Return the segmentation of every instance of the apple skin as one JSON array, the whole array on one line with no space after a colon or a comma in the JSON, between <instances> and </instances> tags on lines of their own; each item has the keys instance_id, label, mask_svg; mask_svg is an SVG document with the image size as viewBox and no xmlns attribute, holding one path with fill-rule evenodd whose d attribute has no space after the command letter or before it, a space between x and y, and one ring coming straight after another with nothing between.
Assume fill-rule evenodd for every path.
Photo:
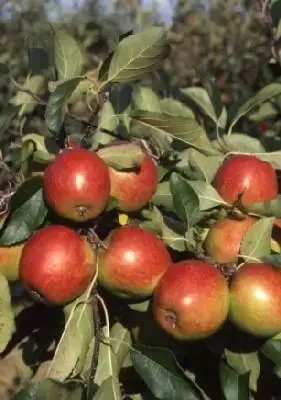
<instances>
[{"instance_id":1,"label":"apple skin","mask_svg":"<svg viewBox=\"0 0 281 400\"><path fill-rule=\"evenodd\" d=\"M101 286L117 296L122 298L139 300L150 296L161 278L166 271L172 264L171 256L162 241L152 233L138 226L130 225L126 225L114 230L108 239L108 249L100 253L99 262L98 279Z\"/></svg>"},{"instance_id":2,"label":"apple skin","mask_svg":"<svg viewBox=\"0 0 281 400\"><path fill-rule=\"evenodd\" d=\"M266 337L270 337L281 332L281 297L280 293L281 283L281 270L269 264L249 263L243 265L233 277L230 288L230 305L229 318L233 324L243 331L255 336Z\"/></svg>"},{"instance_id":3,"label":"apple skin","mask_svg":"<svg viewBox=\"0 0 281 400\"><path fill-rule=\"evenodd\" d=\"M21 244L17 244L9 246L0 246L0 273L1 273L6 277L8 281L13 282L18 280L19 276L19 265L22 252L25 243L19 243Z\"/></svg>"},{"instance_id":4,"label":"apple skin","mask_svg":"<svg viewBox=\"0 0 281 400\"><path fill-rule=\"evenodd\" d=\"M219 270L209 263L198 260L192 259L176 263L165 274L162 278L154 293L152 305L153 314L156 320L163 329L174 338L180 340L196 340L205 338L216 332L226 320L229 308L229 290L226 280Z\"/></svg>"},{"instance_id":5,"label":"apple skin","mask_svg":"<svg viewBox=\"0 0 281 400\"><path fill-rule=\"evenodd\" d=\"M230 158L223 163L218 170L213 181L213 185L224 200L233 205L238 200L240 195L241 195L240 201L243 206L246 206L256 202L260 202L276 198L278 191L278 182L276 173L272 166L267 162L260 160L254 156L246 155L237 155Z\"/></svg>"},{"instance_id":6,"label":"apple skin","mask_svg":"<svg viewBox=\"0 0 281 400\"><path fill-rule=\"evenodd\" d=\"M146 155L138 171L134 171L130 172L126 171L118 171L109 166L109 170L111 187L110 195L118 201L116 206L120 211L129 212L138 211L148 203L156 191L158 182L158 170L152 158L148 155Z\"/></svg>"},{"instance_id":7,"label":"apple skin","mask_svg":"<svg viewBox=\"0 0 281 400\"><path fill-rule=\"evenodd\" d=\"M61 216L76 222L83 222L96 217L103 211L107 204L109 198L110 188L110 183L108 167L98 155L88 150L81 148L74 148L72 149L67 149L60 153L57 157L46 169L44 175L44 195L47 203Z\"/></svg>"},{"instance_id":8,"label":"apple skin","mask_svg":"<svg viewBox=\"0 0 281 400\"><path fill-rule=\"evenodd\" d=\"M210 229L204 243L204 247L207 254L209 256L215 261L221 263L226 263L235 262L238 257L241 243L245 235L249 229L253 226L257 219L247 216L243 220L239 220L234 218L228 217L223 218L217 221Z\"/></svg>"},{"instance_id":9,"label":"apple skin","mask_svg":"<svg viewBox=\"0 0 281 400\"><path fill-rule=\"evenodd\" d=\"M20 279L23 284L34 297L35 300L56 304L64 304L73 300L84 292L96 273L96 254L85 238L80 236L73 230L61 225L51 225L38 230L29 238L24 247L20 261L19 272Z\"/></svg>"}]
</instances>

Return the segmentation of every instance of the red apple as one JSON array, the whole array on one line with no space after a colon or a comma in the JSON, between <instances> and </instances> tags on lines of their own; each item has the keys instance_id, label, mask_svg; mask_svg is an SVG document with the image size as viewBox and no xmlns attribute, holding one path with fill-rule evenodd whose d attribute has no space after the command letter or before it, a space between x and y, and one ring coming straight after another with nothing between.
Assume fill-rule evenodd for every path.
<instances>
[{"instance_id":1,"label":"red apple","mask_svg":"<svg viewBox=\"0 0 281 400\"><path fill-rule=\"evenodd\" d=\"M250 263L242 266L234 276L231 283L230 292L230 307L229 318L238 328L255 336L269 337L281 332L281 270L268 264Z\"/></svg>"},{"instance_id":2,"label":"red apple","mask_svg":"<svg viewBox=\"0 0 281 400\"><path fill-rule=\"evenodd\" d=\"M190 259L176 263L172 268L168 270L162 278L154 293L152 308L154 316L160 325L164 330L175 338L181 340L194 340L206 338L218 330L226 319L229 306L229 292L226 280L219 270L209 263L197 260Z\"/></svg>"},{"instance_id":3,"label":"red apple","mask_svg":"<svg viewBox=\"0 0 281 400\"><path fill-rule=\"evenodd\" d=\"M108 168L102 159L95 153L82 148L66 149L46 168L44 175L44 193L47 203L61 216L77 222L82 222L97 217L104 209L108 201L110 190L110 182Z\"/></svg>"},{"instance_id":4,"label":"red apple","mask_svg":"<svg viewBox=\"0 0 281 400\"><path fill-rule=\"evenodd\" d=\"M129 212L137 211L146 205L150 200L154 194L157 188L158 178L158 173L157 168L153 160L150 156L146 155L143 162L137 171L119 171L109 167L110 180L111 184L111 190L110 195L117 200L117 208L122 211ZM118 144L114 145L118 147Z\"/></svg>"},{"instance_id":5,"label":"red apple","mask_svg":"<svg viewBox=\"0 0 281 400\"><path fill-rule=\"evenodd\" d=\"M108 249L101 253L99 260L99 271L98 275L99 283L109 291L117 296L130 299L141 299L150 296L161 278L166 271L172 264L171 258L169 253L162 241L152 233L138 226L126 225L113 231L108 240Z\"/></svg>"},{"instance_id":6,"label":"red apple","mask_svg":"<svg viewBox=\"0 0 281 400\"><path fill-rule=\"evenodd\" d=\"M255 157L250 155L236 155L226 160L222 165L221 165L216 174L213 183L213 185L224 200L232 204L236 202L240 199L242 205L246 206L256 202L260 202L276 198L278 191L278 184L276 172L270 164Z\"/></svg>"},{"instance_id":7,"label":"red apple","mask_svg":"<svg viewBox=\"0 0 281 400\"><path fill-rule=\"evenodd\" d=\"M96 269L96 255L91 246L84 237L80 237L75 231L64 226L58 225L50 225L39 230L32 235L28 240L24 247L20 261L19 272L20 278L25 287L39 300L57 304L63 304L73 300L85 291L94 276Z\"/></svg>"},{"instance_id":8,"label":"red apple","mask_svg":"<svg viewBox=\"0 0 281 400\"><path fill-rule=\"evenodd\" d=\"M251 226L253 226L256 221L254 218L247 216L243 220L239 220L234 218L228 217L223 218L217 221L210 229L204 243L205 250L207 254L215 261L221 263L226 263L235 262L239 254L240 246L243 239L245 235Z\"/></svg>"},{"instance_id":9,"label":"red apple","mask_svg":"<svg viewBox=\"0 0 281 400\"><path fill-rule=\"evenodd\" d=\"M19 264L22 252L24 245L24 243L19 243L21 244L17 244L9 246L1 246L0 249L0 273L4 275L7 279L10 282L18 280L19 276Z\"/></svg>"}]
</instances>

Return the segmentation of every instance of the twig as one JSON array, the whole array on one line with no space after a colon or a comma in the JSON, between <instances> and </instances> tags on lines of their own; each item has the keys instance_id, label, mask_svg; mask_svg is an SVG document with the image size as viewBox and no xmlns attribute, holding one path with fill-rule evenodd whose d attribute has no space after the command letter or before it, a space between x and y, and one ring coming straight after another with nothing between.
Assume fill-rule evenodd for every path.
<instances>
[{"instance_id":1,"label":"twig","mask_svg":"<svg viewBox=\"0 0 281 400\"><path fill-rule=\"evenodd\" d=\"M10 77L12 82L16 88L25 93L31 96L35 101L41 105L47 105L47 103L42 99L34 93L33 92L26 88L25 88L17 82L15 80L13 77Z\"/></svg>"},{"instance_id":2,"label":"twig","mask_svg":"<svg viewBox=\"0 0 281 400\"><path fill-rule=\"evenodd\" d=\"M89 374L87 388L87 400L92 400L94 392L94 381L98 365L99 352L101 340L102 340L100 318L98 302L98 297L97 284L95 283L92 293L92 303L94 318L94 324L95 336L93 353L91 361Z\"/></svg>"}]
</instances>

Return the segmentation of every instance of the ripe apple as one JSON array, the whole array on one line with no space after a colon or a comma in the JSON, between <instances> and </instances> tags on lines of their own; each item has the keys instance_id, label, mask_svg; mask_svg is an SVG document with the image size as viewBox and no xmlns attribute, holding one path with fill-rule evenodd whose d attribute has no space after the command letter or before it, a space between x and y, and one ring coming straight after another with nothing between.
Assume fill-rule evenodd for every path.
<instances>
[{"instance_id":1,"label":"ripe apple","mask_svg":"<svg viewBox=\"0 0 281 400\"><path fill-rule=\"evenodd\" d=\"M46 169L44 175L44 193L47 203L62 217L78 222L82 222L97 217L104 209L108 201L110 190L110 182L108 168L102 159L95 153L82 148L65 149Z\"/></svg>"},{"instance_id":2,"label":"ripe apple","mask_svg":"<svg viewBox=\"0 0 281 400\"><path fill-rule=\"evenodd\" d=\"M240 246L243 238L249 229L256 221L256 219L248 216L243 219L244 220L239 220L234 218L228 217L223 218L217 221L210 229L204 243L205 250L207 254L215 261L221 263L226 263L235 262L239 254Z\"/></svg>"},{"instance_id":3,"label":"ripe apple","mask_svg":"<svg viewBox=\"0 0 281 400\"><path fill-rule=\"evenodd\" d=\"M219 329L227 317L229 306L229 292L226 280L219 270L209 263L193 259L177 262L165 273L155 291L152 306L153 313L156 320L164 330L175 338L181 340L194 340L206 338L211 335Z\"/></svg>"},{"instance_id":4,"label":"ripe apple","mask_svg":"<svg viewBox=\"0 0 281 400\"><path fill-rule=\"evenodd\" d=\"M19 272L20 278L23 284L34 296L36 300L57 304L64 304L76 298L85 291L96 271L96 254L90 245L84 237L80 237L74 230L61 225L50 225L36 231L28 240L24 247L20 261Z\"/></svg>"},{"instance_id":5,"label":"ripe apple","mask_svg":"<svg viewBox=\"0 0 281 400\"><path fill-rule=\"evenodd\" d=\"M150 200L154 194L157 188L158 178L158 173L157 168L152 158L148 155L146 155L143 162L137 171L119 171L109 166L111 189L110 195L117 200L117 208L122 211L129 212L137 211L146 205ZM118 147L118 144L113 145ZM119 142L120 144L125 142Z\"/></svg>"},{"instance_id":6,"label":"ripe apple","mask_svg":"<svg viewBox=\"0 0 281 400\"><path fill-rule=\"evenodd\" d=\"M108 248L102 252L99 258L99 266L98 279L100 284L110 292L122 298L135 299L141 299L150 296L161 278L166 271L172 264L171 256L162 241L152 233L138 226L127 225L116 229L112 232L108 240Z\"/></svg>"},{"instance_id":7,"label":"ripe apple","mask_svg":"<svg viewBox=\"0 0 281 400\"><path fill-rule=\"evenodd\" d=\"M281 270L269 264L255 263L249 263L243 265L233 277L230 288L230 305L229 318L238 328L255 336L269 337L281 332L281 297L280 293L281 283Z\"/></svg>"},{"instance_id":8,"label":"ripe apple","mask_svg":"<svg viewBox=\"0 0 281 400\"><path fill-rule=\"evenodd\" d=\"M250 155L235 155L224 162L218 170L213 181L213 185L224 200L232 204L236 203L240 199L241 204L244 206L249 205L256 202L260 202L276 198L278 191L278 182L276 172L270 164L255 157Z\"/></svg>"},{"instance_id":9,"label":"ripe apple","mask_svg":"<svg viewBox=\"0 0 281 400\"><path fill-rule=\"evenodd\" d=\"M19 276L19 264L22 252L24 245L24 243L19 243L21 244L17 244L9 246L1 246L0 249L0 273L1 273L6 277L8 281L12 282L18 280Z\"/></svg>"}]
</instances>

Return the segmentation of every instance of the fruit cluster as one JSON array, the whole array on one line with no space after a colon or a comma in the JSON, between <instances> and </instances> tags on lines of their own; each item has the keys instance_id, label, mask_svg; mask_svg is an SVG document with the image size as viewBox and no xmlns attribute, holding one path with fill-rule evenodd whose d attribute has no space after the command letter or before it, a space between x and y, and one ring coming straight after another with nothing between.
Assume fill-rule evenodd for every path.
<instances>
[{"instance_id":1,"label":"fruit cluster","mask_svg":"<svg viewBox=\"0 0 281 400\"><path fill-rule=\"evenodd\" d=\"M162 240L153 233L133 222L113 229L104 241L91 242L81 228L85 223L99 218L113 198L116 208L122 212L136 212L149 203L157 188L158 172L156 162L146 153L138 169L133 171L119 171L107 165L97 153L79 147L64 149L45 169L43 179L44 197L51 210L62 219L62 223L48 225L36 231L24 244L2 248L2 271L11 282L19 278L35 300L58 305L66 304L81 295L95 278L99 285L118 297L134 302L152 297L151 306L154 317L163 330L175 338L182 340L194 340L208 337L219 329L228 317L240 329L256 336L271 336L281 331L281 272L276 267L258 262L238 263L241 243L246 233L258 221L258 216L251 216L241 210L249 204L275 199L278 193L278 179L275 171L270 164L250 155L235 155L225 160L219 168L213 181L213 185L224 200L232 205L227 215L216 221L210 228L204 242L205 252L209 261L192 258L175 262ZM229 283L228 277L222 273L221 265L228 267L232 262L236 265L235 271ZM11 267L12 263L17 265L17 270Z\"/></svg>"}]
</instances>

